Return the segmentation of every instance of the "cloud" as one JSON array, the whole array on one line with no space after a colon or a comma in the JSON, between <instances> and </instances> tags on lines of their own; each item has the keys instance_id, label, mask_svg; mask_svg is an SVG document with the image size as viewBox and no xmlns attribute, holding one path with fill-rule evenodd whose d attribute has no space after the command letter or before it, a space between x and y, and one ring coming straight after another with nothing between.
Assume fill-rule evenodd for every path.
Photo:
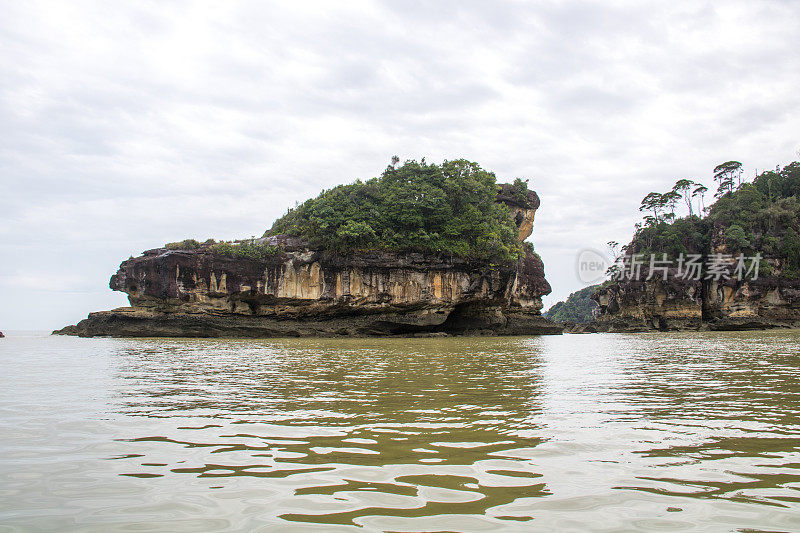
<instances>
[{"instance_id":1,"label":"cloud","mask_svg":"<svg viewBox=\"0 0 800 533\"><path fill-rule=\"evenodd\" d=\"M299 3L227 2L215 5L186 2L61 2L49 1L8 3L0 20L0 237L0 328L54 328L107 305L121 305L122 297L107 291L107 279L121 260L146 248L186 237L232 238L259 234L290 206L333 185L378 175L392 156L436 160L467 157L496 172L500 179L529 178L542 199L533 237L555 291L551 301L581 287L571 269L576 250L629 239L642 195L669 187L680 176L708 180L717 162L737 158L752 172L797 158L800 67L797 6L790 2L603 2L418 2L362 1L334 7L324 2ZM29 291L50 277L48 305L31 305ZM79 286L82 298L62 296Z\"/></svg>"}]
</instances>

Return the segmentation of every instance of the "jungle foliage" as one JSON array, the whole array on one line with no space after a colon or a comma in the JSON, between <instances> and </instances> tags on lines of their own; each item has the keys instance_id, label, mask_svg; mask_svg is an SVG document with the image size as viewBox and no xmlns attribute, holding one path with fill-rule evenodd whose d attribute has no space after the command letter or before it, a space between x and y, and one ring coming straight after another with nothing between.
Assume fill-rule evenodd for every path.
<instances>
[{"instance_id":1,"label":"jungle foliage","mask_svg":"<svg viewBox=\"0 0 800 533\"><path fill-rule=\"evenodd\" d=\"M274 223L266 235L288 234L301 237L325 249L341 252L361 250L422 251L500 262L515 261L523 251L516 239L517 231L507 206L496 202L498 187L494 173L484 170L476 163L465 160L444 161L441 165L409 160L399 166L396 157L380 177L332 188L290 210ZM527 181L517 180L514 184L514 194L523 197L527 195Z\"/></svg>"},{"instance_id":2,"label":"jungle foliage","mask_svg":"<svg viewBox=\"0 0 800 533\"><path fill-rule=\"evenodd\" d=\"M741 181L741 163L731 161L716 166L714 176L719 183L716 202L708 208L695 211L691 209L691 191L689 195L690 215L678 219L675 215L675 192L684 200L686 191L696 190L695 185L701 187L700 198L707 189L691 181L688 188L679 188L680 180L669 193L651 193L643 199L640 210L647 213L643 222L638 224L632 242L623 250L627 253L667 253L671 258L683 253L709 253L712 244L724 244L728 253L752 256L759 252L765 257L777 260L784 276L793 277L800 275L800 162L794 162L782 168L764 172L755 177L752 182Z\"/></svg>"},{"instance_id":3,"label":"jungle foliage","mask_svg":"<svg viewBox=\"0 0 800 533\"><path fill-rule=\"evenodd\" d=\"M593 321L593 310L597 307L597 303L589 298L593 295L601 285L592 285L571 294L565 301L559 302L552 306L544 315L548 319L558 322L587 323Z\"/></svg>"}]
</instances>

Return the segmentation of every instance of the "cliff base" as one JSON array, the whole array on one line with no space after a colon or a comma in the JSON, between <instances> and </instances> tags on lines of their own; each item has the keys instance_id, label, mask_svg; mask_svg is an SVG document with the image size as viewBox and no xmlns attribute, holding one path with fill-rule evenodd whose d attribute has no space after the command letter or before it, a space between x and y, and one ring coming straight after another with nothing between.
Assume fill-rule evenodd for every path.
<instances>
[{"instance_id":1,"label":"cliff base","mask_svg":"<svg viewBox=\"0 0 800 533\"><path fill-rule=\"evenodd\" d=\"M409 314L404 312L319 318L282 319L260 316L242 316L181 313L162 313L132 308L120 308L111 311L95 312L77 324L53 332L53 334L86 337L106 336L123 337L171 337L238 338L313 337L349 337L479 335L538 335L561 334L564 327L539 315L530 315L523 312L508 312L499 308L465 309L455 308L438 324L427 325L409 323Z\"/></svg>"}]
</instances>

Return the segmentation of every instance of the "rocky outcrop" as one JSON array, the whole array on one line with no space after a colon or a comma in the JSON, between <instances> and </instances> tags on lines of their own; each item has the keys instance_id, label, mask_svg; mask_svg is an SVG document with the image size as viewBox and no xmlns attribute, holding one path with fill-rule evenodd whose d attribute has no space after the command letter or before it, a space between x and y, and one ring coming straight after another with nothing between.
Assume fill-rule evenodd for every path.
<instances>
[{"instance_id":1,"label":"rocky outcrop","mask_svg":"<svg viewBox=\"0 0 800 533\"><path fill-rule=\"evenodd\" d=\"M625 265L616 264L611 270L619 274L634 275L641 266L640 279L605 283L593 297L600 306L595 328L610 331L635 331L697 329L725 330L758 329L800 326L800 205L800 161L759 174L751 181L738 179L734 187L732 173L741 171L741 162L730 161L715 167L715 178L731 177L730 187L720 185L716 202L698 216L675 217L675 202L682 191L685 201L706 189L688 180L679 180L670 192L663 194L652 192L643 199L640 208L653 210L637 228L632 240L623 248ZM694 279L686 281L677 275L680 267ZM663 265L676 265L663 277ZM651 267L656 275L647 280ZM689 197L687 187L696 188Z\"/></svg>"},{"instance_id":2,"label":"rocky outcrop","mask_svg":"<svg viewBox=\"0 0 800 533\"><path fill-rule=\"evenodd\" d=\"M660 279L607 284L592 297L599 304L599 314L592 326L599 331L624 332L692 330L704 329L715 330L739 330L766 329L782 327L800 327L800 281L785 279L778 276L761 277L754 280L689 280L677 279L673 276L664 281Z\"/></svg>"},{"instance_id":3,"label":"rocky outcrop","mask_svg":"<svg viewBox=\"0 0 800 533\"><path fill-rule=\"evenodd\" d=\"M498 201L507 205L511 211L511 214L519 230L518 239L521 243L532 234L535 214L540 205L540 200L538 196L535 192L529 192L525 198L520 197L514 193L512 184L502 184L498 193Z\"/></svg>"},{"instance_id":4,"label":"rocky outcrop","mask_svg":"<svg viewBox=\"0 0 800 533\"><path fill-rule=\"evenodd\" d=\"M702 314L710 329L738 330L743 329L765 329L777 327L800 327L800 280L788 279L777 276L771 276L742 282L728 280L706 282L703 295Z\"/></svg>"},{"instance_id":5,"label":"rocky outcrop","mask_svg":"<svg viewBox=\"0 0 800 533\"><path fill-rule=\"evenodd\" d=\"M517 263L499 266L455 257L417 253L366 252L343 255L316 248L296 238L280 235L256 240L276 247L280 251L262 260L222 257L206 245L195 249L154 249L122 263L110 282L111 289L127 293L131 307L90 314L86 320L53 333L84 336L246 337L483 334L558 334L563 328L541 317L541 296L550 293L541 259L530 249ZM532 191L526 201L505 198L501 190L498 200L509 204L520 232L520 242L531 235L538 198Z\"/></svg>"},{"instance_id":6,"label":"rocky outcrop","mask_svg":"<svg viewBox=\"0 0 800 533\"><path fill-rule=\"evenodd\" d=\"M702 323L701 302L702 289L700 281L676 279L674 275L666 280L656 279L645 281L630 281L605 285L598 290L592 297L598 304L598 314L594 326L600 331L626 331L631 332L655 330L667 331L671 330L698 329Z\"/></svg>"}]
</instances>

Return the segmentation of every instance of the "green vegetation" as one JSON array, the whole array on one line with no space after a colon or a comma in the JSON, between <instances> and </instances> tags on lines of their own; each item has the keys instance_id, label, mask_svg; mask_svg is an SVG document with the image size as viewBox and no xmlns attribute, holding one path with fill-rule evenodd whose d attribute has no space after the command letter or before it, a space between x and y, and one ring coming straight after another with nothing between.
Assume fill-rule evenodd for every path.
<instances>
[{"instance_id":1,"label":"green vegetation","mask_svg":"<svg viewBox=\"0 0 800 533\"><path fill-rule=\"evenodd\" d=\"M529 254L536 257L537 258L541 261L541 257L535 250L533 243L526 241L524 242L523 242L521 246L523 250L524 253Z\"/></svg>"},{"instance_id":2,"label":"green vegetation","mask_svg":"<svg viewBox=\"0 0 800 533\"><path fill-rule=\"evenodd\" d=\"M752 182L742 181L741 162L729 161L714 168L714 179L719 183L716 202L707 209L701 209L702 196L709 189L690 180L679 180L669 193L650 193L643 199L640 210L647 212L643 222L637 225L632 242L623 249L627 253L666 253L673 258L682 253L710 253L712 245L724 244L727 253L751 256L760 253L780 265L781 275L792 278L800 276L800 162L794 162L784 167L761 173ZM677 193L689 207L689 216L675 218L674 196L670 193ZM699 197L697 215L691 208L693 197ZM764 273L771 273L772 267L766 264Z\"/></svg>"},{"instance_id":3,"label":"green vegetation","mask_svg":"<svg viewBox=\"0 0 800 533\"><path fill-rule=\"evenodd\" d=\"M197 240L193 239L184 239L186 240L166 244L165 247L172 250L180 249L185 250L194 250L200 248L201 244Z\"/></svg>"},{"instance_id":4,"label":"green vegetation","mask_svg":"<svg viewBox=\"0 0 800 533\"><path fill-rule=\"evenodd\" d=\"M523 180L520 178L516 178L512 184L511 189L511 197L522 205L525 206L529 205L528 192L528 180Z\"/></svg>"},{"instance_id":5,"label":"green vegetation","mask_svg":"<svg viewBox=\"0 0 800 533\"><path fill-rule=\"evenodd\" d=\"M445 161L440 165L410 160L398 167L398 159L394 158L380 177L335 187L298 206L276 221L266 235L288 234L301 237L325 249L341 252L370 249L431 252L498 262L509 262L517 259L523 250L516 240L517 230L509 214L508 207L496 202L498 187L494 174L467 160ZM527 182L517 179L512 186L512 194L527 201Z\"/></svg>"},{"instance_id":6,"label":"green vegetation","mask_svg":"<svg viewBox=\"0 0 800 533\"><path fill-rule=\"evenodd\" d=\"M596 302L590 299L593 293L596 292L600 285L593 285L576 292L570 294L566 301L559 302L552 306L544 315L548 319L559 322L587 323L593 321L593 311L597 306Z\"/></svg>"},{"instance_id":7,"label":"green vegetation","mask_svg":"<svg viewBox=\"0 0 800 533\"><path fill-rule=\"evenodd\" d=\"M637 229L631 244L623 248L624 252L648 255L652 253L667 253L668 257L673 258L677 257L681 254L693 254L702 253L708 248L710 235L710 226L707 220L694 216L684 218L680 218L672 222L664 220L654 223L648 219L644 225L637 225Z\"/></svg>"},{"instance_id":8,"label":"green vegetation","mask_svg":"<svg viewBox=\"0 0 800 533\"><path fill-rule=\"evenodd\" d=\"M524 254L524 247L516 241L517 230L506 205L497 202L498 188L495 175L466 160L446 161L440 165L409 161L398 167L399 159L395 157L380 177L335 187L298 206L276 221L266 235L286 234L301 237L325 249L340 252L362 250L424 251L498 262L510 262ZM193 238L164 245L169 250L203 250L221 257L263 260L278 253L280 248L252 240L229 242L210 239L202 243ZM517 179L503 192L524 206L529 203L527 180Z\"/></svg>"},{"instance_id":9,"label":"green vegetation","mask_svg":"<svg viewBox=\"0 0 800 533\"><path fill-rule=\"evenodd\" d=\"M249 259L256 261L262 261L276 254L281 250L277 247L251 240L236 243L226 242L221 242L213 244L209 247L209 251L213 254L225 257Z\"/></svg>"},{"instance_id":10,"label":"green vegetation","mask_svg":"<svg viewBox=\"0 0 800 533\"><path fill-rule=\"evenodd\" d=\"M671 190L664 193L650 192L642 201L639 210L646 212L653 212L652 218L648 214L645 218L646 224L653 224L658 222L675 220L677 207L682 200L687 206L690 216L694 215L693 204L693 200L698 196L698 212L702 213L701 205L702 203L702 197L708 189L701 184L688 179L680 179L675 184ZM669 213L665 210L669 206Z\"/></svg>"},{"instance_id":11,"label":"green vegetation","mask_svg":"<svg viewBox=\"0 0 800 533\"><path fill-rule=\"evenodd\" d=\"M718 182L718 190L715 196L720 198L726 194L734 191L734 178L737 178L739 186L741 184L742 166L741 162L735 161L729 161L716 166L714 170L714 180Z\"/></svg>"},{"instance_id":12,"label":"green vegetation","mask_svg":"<svg viewBox=\"0 0 800 533\"><path fill-rule=\"evenodd\" d=\"M280 250L278 247L263 243L258 242L253 239L249 240L232 242L222 241L218 242L214 239L209 239L202 243L194 239L186 239L182 241L166 244L165 248L172 250L204 250L210 253L221 257L240 258L248 259L258 261L262 261L269 257L276 255Z\"/></svg>"}]
</instances>

